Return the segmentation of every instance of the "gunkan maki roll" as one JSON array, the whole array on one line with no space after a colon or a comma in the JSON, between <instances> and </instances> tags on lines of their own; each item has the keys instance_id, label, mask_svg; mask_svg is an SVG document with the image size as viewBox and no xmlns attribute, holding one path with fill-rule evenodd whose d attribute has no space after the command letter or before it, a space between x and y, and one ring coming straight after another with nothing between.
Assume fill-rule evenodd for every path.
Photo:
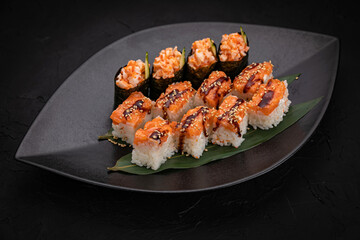
<instances>
[{"instance_id":1,"label":"gunkan maki roll","mask_svg":"<svg viewBox=\"0 0 360 240\"><path fill-rule=\"evenodd\" d=\"M150 67L148 61L148 53L146 53L145 59L145 63L139 59L135 61L131 59L126 66L120 68L115 75L114 80L115 89L114 100L114 110L124 101L130 96L130 94L137 91L142 93L144 96L148 96L149 89L150 83Z\"/></svg>"},{"instance_id":2,"label":"gunkan maki roll","mask_svg":"<svg viewBox=\"0 0 360 240\"><path fill-rule=\"evenodd\" d=\"M204 39L193 42L192 47L187 59L186 80L191 81L193 87L197 90L200 86L205 78L207 78L209 75L215 68L218 61L216 46L213 40L209 38L204 38Z\"/></svg>"},{"instance_id":3,"label":"gunkan maki roll","mask_svg":"<svg viewBox=\"0 0 360 240\"><path fill-rule=\"evenodd\" d=\"M248 65L249 43L248 39L241 27L239 32L222 35L222 39L219 45L219 57L218 70L224 71L227 75L233 79L236 76Z\"/></svg>"},{"instance_id":4,"label":"gunkan maki roll","mask_svg":"<svg viewBox=\"0 0 360 240\"><path fill-rule=\"evenodd\" d=\"M173 48L170 47L165 49L160 52L158 57L155 58L153 65L152 74L150 95L153 100L155 100L159 97L161 93L165 91L168 86L172 83L182 81L184 75L185 55L185 47L181 52L177 50L176 46Z\"/></svg>"}]
</instances>

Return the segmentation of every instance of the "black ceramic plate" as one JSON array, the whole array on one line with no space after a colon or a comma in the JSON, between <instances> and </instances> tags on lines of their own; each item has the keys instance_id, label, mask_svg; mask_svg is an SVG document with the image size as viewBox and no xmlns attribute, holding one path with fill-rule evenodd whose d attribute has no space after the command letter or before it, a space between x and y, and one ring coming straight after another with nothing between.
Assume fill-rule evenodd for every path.
<instances>
[{"instance_id":1,"label":"black ceramic plate","mask_svg":"<svg viewBox=\"0 0 360 240\"><path fill-rule=\"evenodd\" d=\"M16 158L21 161L88 183L112 188L154 192L181 192L207 190L237 184L265 173L283 162L305 143L319 123L329 103L337 72L339 48L339 41L333 37L314 33L274 27L232 23L200 22L202 23L188 23L162 26L141 31L123 38L104 48L87 61L68 78L50 99L32 125L17 151ZM251 43L249 63L271 60L274 65L274 76L283 76L296 73L302 73L301 78L290 86L290 99L294 105L323 96L322 101L303 118L295 124L274 138L246 152L196 168L185 170L170 170L151 175L141 176L117 172L109 173L106 168L115 164L116 160L130 151L115 146L106 141L98 142L97 137L107 132L111 125L109 118L113 104L113 74L130 59L144 59L145 52L149 52L149 59L151 63L163 48L176 46L189 50L193 41L207 37L212 38L216 43L220 42L222 34L239 31L240 24L246 32Z\"/></svg>"}]
</instances>

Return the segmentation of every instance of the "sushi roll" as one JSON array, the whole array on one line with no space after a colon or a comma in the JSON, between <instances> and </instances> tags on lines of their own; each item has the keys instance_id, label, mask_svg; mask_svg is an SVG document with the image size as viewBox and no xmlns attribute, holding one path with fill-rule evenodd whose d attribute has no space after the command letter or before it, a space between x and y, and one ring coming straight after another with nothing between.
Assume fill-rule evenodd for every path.
<instances>
[{"instance_id":1,"label":"sushi roll","mask_svg":"<svg viewBox=\"0 0 360 240\"><path fill-rule=\"evenodd\" d=\"M213 40L209 38L204 38L204 39L193 42L192 46L191 51L188 56L186 66L187 64L185 79L191 81L193 87L197 90L200 86L204 79L208 77L208 76L215 68L218 60L217 55L216 46Z\"/></svg>"},{"instance_id":2,"label":"sushi roll","mask_svg":"<svg viewBox=\"0 0 360 240\"><path fill-rule=\"evenodd\" d=\"M131 162L140 166L145 166L154 170L157 170L162 164L166 162L167 158L171 157L177 150L176 126L176 122L171 123L167 120L165 120L158 116L151 121L147 122L144 127L136 131L135 136L133 147L132 156Z\"/></svg>"},{"instance_id":3,"label":"sushi roll","mask_svg":"<svg viewBox=\"0 0 360 240\"><path fill-rule=\"evenodd\" d=\"M235 78L233 82L233 88L231 92L234 95L247 101L250 100L257 91L260 85L266 82L273 77L273 66L269 60L269 62L265 62L261 63L253 63L249 65L237 76Z\"/></svg>"},{"instance_id":4,"label":"sushi roll","mask_svg":"<svg viewBox=\"0 0 360 240\"><path fill-rule=\"evenodd\" d=\"M160 96L156 101L154 109L154 116L160 116L171 121L180 121L182 117L187 111L193 107L193 101L196 91L192 87L191 83L188 80L183 82L179 82L171 84Z\"/></svg>"},{"instance_id":5,"label":"sushi roll","mask_svg":"<svg viewBox=\"0 0 360 240\"><path fill-rule=\"evenodd\" d=\"M113 111L110 117L112 121L112 129L113 127L112 135L115 137L120 138L130 144L133 144L134 137L136 130L144 126L144 124L152 119L152 110L154 103L150 99L146 97L140 92L132 92L128 98Z\"/></svg>"},{"instance_id":6,"label":"sushi roll","mask_svg":"<svg viewBox=\"0 0 360 240\"><path fill-rule=\"evenodd\" d=\"M277 126L283 119L283 117L288 110L291 102L288 98L288 92L286 79L285 81L281 81L277 79L270 79L266 84L262 84L257 92L249 103L249 124L255 128L268 129Z\"/></svg>"},{"instance_id":7,"label":"sushi roll","mask_svg":"<svg viewBox=\"0 0 360 240\"><path fill-rule=\"evenodd\" d=\"M148 61L148 54L146 52L145 63L139 59L135 61L131 59L126 66L120 68L115 75L114 80L115 86L114 105L114 109L126 99L129 97L132 92L138 91L142 92L146 97L148 94L150 83L150 67Z\"/></svg>"},{"instance_id":8,"label":"sushi roll","mask_svg":"<svg viewBox=\"0 0 360 240\"><path fill-rule=\"evenodd\" d=\"M222 39L219 45L218 54L219 52L219 58L218 69L225 72L227 75L233 79L236 76L248 65L249 48L249 43L248 39L246 35L240 27L240 32L222 35Z\"/></svg>"},{"instance_id":9,"label":"sushi roll","mask_svg":"<svg viewBox=\"0 0 360 240\"><path fill-rule=\"evenodd\" d=\"M220 106L214 118L214 127L212 132L211 139L212 143L222 146L227 146L231 145L238 148L244 140L243 136L247 131L248 121L248 117L246 103L243 99L240 99L232 95L230 95L225 98L223 102Z\"/></svg>"},{"instance_id":10,"label":"sushi roll","mask_svg":"<svg viewBox=\"0 0 360 240\"><path fill-rule=\"evenodd\" d=\"M181 121L177 126L178 131L179 135L178 146L178 151L182 153L186 153L191 155L195 158L200 158L208 142L208 140L212 126L213 117L215 110L209 108L205 106L199 106L189 110L183 117Z\"/></svg>"},{"instance_id":11,"label":"sushi roll","mask_svg":"<svg viewBox=\"0 0 360 240\"><path fill-rule=\"evenodd\" d=\"M177 50L176 46L173 48L170 47L165 49L160 52L158 57L155 58L153 65L152 74L150 95L153 100L156 100L165 89L172 83L182 81L184 75L185 57L185 47L181 52Z\"/></svg>"},{"instance_id":12,"label":"sushi roll","mask_svg":"<svg viewBox=\"0 0 360 240\"><path fill-rule=\"evenodd\" d=\"M231 88L232 83L230 78L222 71L213 71L209 76L201 85L197 91L195 98L195 106L207 106L210 108L217 108L222 101L224 96L228 94Z\"/></svg>"}]
</instances>

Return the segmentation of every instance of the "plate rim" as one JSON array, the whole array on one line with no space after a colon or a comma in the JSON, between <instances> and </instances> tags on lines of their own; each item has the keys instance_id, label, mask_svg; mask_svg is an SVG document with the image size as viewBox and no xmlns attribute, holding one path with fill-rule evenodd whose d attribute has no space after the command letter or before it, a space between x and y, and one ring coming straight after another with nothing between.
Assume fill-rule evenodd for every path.
<instances>
[{"instance_id":1,"label":"plate rim","mask_svg":"<svg viewBox=\"0 0 360 240\"><path fill-rule=\"evenodd\" d=\"M297 152L308 141L323 118L333 94L335 83L338 73L340 49L340 41L337 37L316 32L306 31L298 29L260 24L243 23L220 21L222 22L206 21L198 21L194 22L185 22L161 25L156 26L140 30L115 40L102 48L90 56L73 71L65 79L56 89L34 119L31 124L18 147L14 156L15 160L27 164L52 172L71 179L77 180L81 182L111 189L122 190L134 192L155 193L186 193L201 192L219 189L239 184L250 180L256 178L269 172L281 165ZM71 76L82 69L88 62L91 59L105 51L119 41L141 34L157 29L179 26L179 25L206 24L234 24L278 29L282 29L288 31L292 31L325 37L332 39L328 44L332 44L335 43L337 48L335 59L335 73L331 78L330 84L331 86L328 90L329 97L321 99L319 103L325 100L324 104L316 120L311 128L307 133L302 141L289 153L281 159L270 166L253 174L237 180L209 187L193 189L171 190L155 190L134 188L110 184L104 183L70 174L59 170L36 163L26 159L27 158L37 157L35 156L27 155L21 155L21 148L25 141L33 130L35 122L40 118L50 105L62 88L64 88L70 81Z\"/></svg>"}]
</instances>

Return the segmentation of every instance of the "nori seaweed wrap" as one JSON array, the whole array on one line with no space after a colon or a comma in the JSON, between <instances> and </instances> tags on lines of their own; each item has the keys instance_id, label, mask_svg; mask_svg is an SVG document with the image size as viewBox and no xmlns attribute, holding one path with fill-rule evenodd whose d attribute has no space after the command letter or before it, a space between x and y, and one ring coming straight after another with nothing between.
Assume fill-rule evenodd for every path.
<instances>
[{"instance_id":1,"label":"nori seaweed wrap","mask_svg":"<svg viewBox=\"0 0 360 240\"><path fill-rule=\"evenodd\" d=\"M140 60L135 61L131 60L128 63L128 64L120 68L116 73L114 79L115 92L114 97L114 108L115 110L118 106L120 104L129 97L131 93L137 91L142 92L144 96L149 96L150 78L150 69L148 59L148 53L146 53L145 60L145 64Z\"/></svg>"},{"instance_id":2,"label":"nori seaweed wrap","mask_svg":"<svg viewBox=\"0 0 360 240\"><path fill-rule=\"evenodd\" d=\"M173 48L167 48L161 51L158 56L154 61L152 69L151 81L150 96L152 100L156 100L166 89L169 85L175 82L179 82L183 80L184 75L185 55L185 49L184 47L181 53L177 50L177 46Z\"/></svg>"},{"instance_id":3,"label":"nori seaweed wrap","mask_svg":"<svg viewBox=\"0 0 360 240\"><path fill-rule=\"evenodd\" d=\"M236 76L248 65L249 47L249 42L245 33L240 26L240 32L229 34L230 35L225 34L222 36L222 40L219 46L218 50L219 60L218 64L217 69L224 72L232 79Z\"/></svg>"},{"instance_id":4,"label":"nori seaweed wrap","mask_svg":"<svg viewBox=\"0 0 360 240\"><path fill-rule=\"evenodd\" d=\"M185 79L191 82L193 87L197 90L205 79L206 79L215 68L218 61L217 53L216 49L216 45L213 40L209 38L206 38L201 40L195 41L192 45L191 51L187 58Z\"/></svg>"}]
</instances>

